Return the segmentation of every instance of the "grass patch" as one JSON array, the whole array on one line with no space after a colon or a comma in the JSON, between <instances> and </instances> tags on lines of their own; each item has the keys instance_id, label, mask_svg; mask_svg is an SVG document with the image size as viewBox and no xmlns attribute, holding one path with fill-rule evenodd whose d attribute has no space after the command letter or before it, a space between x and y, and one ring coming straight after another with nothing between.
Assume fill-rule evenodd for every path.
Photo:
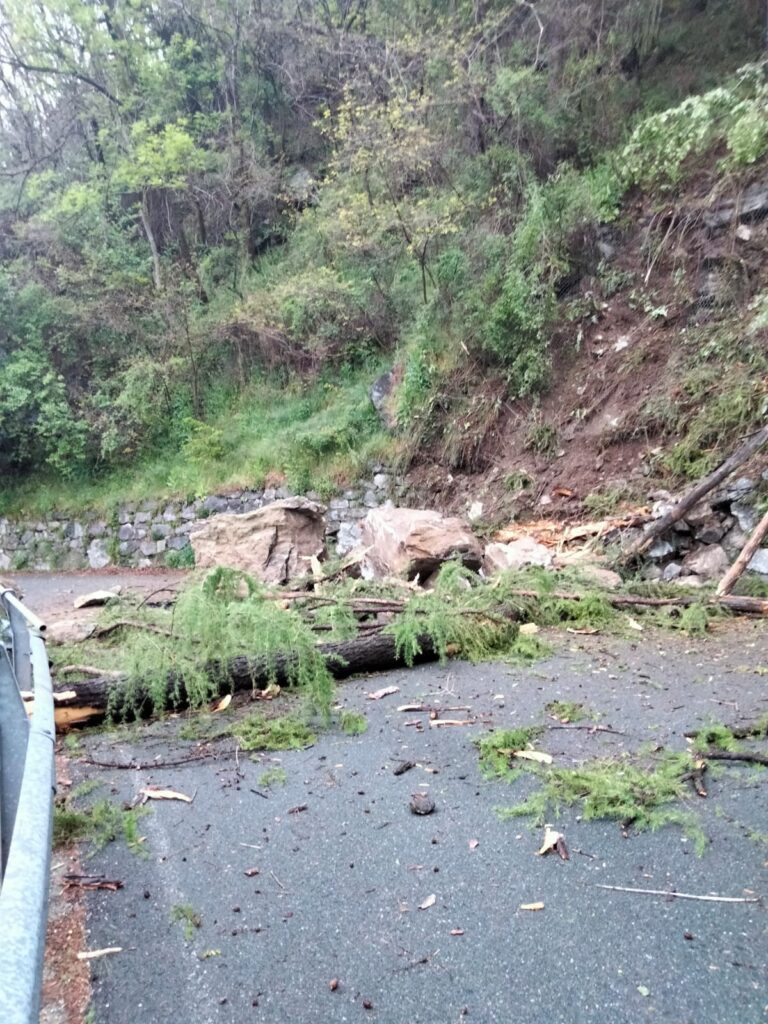
<instances>
[{"instance_id":1,"label":"grass patch","mask_svg":"<svg viewBox=\"0 0 768 1024\"><path fill-rule=\"evenodd\" d=\"M235 726L232 731L244 751L268 751L304 749L316 743L316 735L306 723L297 717L290 715L278 718L266 719L260 714L254 713Z\"/></svg>"},{"instance_id":2,"label":"grass patch","mask_svg":"<svg viewBox=\"0 0 768 1024\"><path fill-rule=\"evenodd\" d=\"M631 758L597 760L574 769L551 768L538 772L541 786L523 802L513 807L499 809L501 818L531 817L537 825L559 815L563 809L576 806L584 820L615 820L638 831L655 830L670 824L678 825L693 842L699 855L705 850L707 840L694 814L685 812L676 807L687 796L684 778L694 767L690 753L665 753L651 765L632 762Z\"/></svg>"},{"instance_id":3,"label":"grass patch","mask_svg":"<svg viewBox=\"0 0 768 1024\"><path fill-rule=\"evenodd\" d=\"M577 723L586 719L596 720L598 716L597 713L587 708L582 703L554 700L545 705L545 710L548 715L563 724Z\"/></svg>"},{"instance_id":4,"label":"grass patch","mask_svg":"<svg viewBox=\"0 0 768 1024\"><path fill-rule=\"evenodd\" d=\"M143 807L125 809L105 799L95 803L89 808L81 810L72 808L66 805L54 807L53 844L56 848L76 842L89 841L93 854L121 836L134 854L143 852L142 840L139 834L138 820L150 811Z\"/></svg>"},{"instance_id":5,"label":"grass patch","mask_svg":"<svg viewBox=\"0 0 768 1024\"><path fill-rule=\"evenodd\" d=\"M275 766L262 773L259 779L259 785L269 788L275 786L281 786L286 784L287 780L287 772L281 767Z\"/></svg>"},{"instance_id":6,"label":"grass patch","mask_svg":"<svg viewBox=\"0 0 768 1024\"><path fill-rule=\"evenodd\" d=\"M514 752L529 749L534 740L543 733L544 729L540 726L530 726L496 731L475 741L479 750L479 763L482 774L486 779L499 778L511 781L517 777L522 769L531 767L532 762L515 761L513 757Z\"/></svg>"},{"instance_id":7,"label":"grass patch","mask_svg":"<svg viewBox=\"0 0 768 1024\"><path fill-rule=\"evenodd\" d=\"M593 515L602 518L615 512L624 501L628 500L631 495L630 489L624 483L611 486L607 485L596 490L587 495L583 501L584 508Z\"/></svg>"},{"instance_id":8,"label":"grass patch","mask_svg":"<svg viewBox=\"0 0 768 1024\"><path fill-rule=\"evenodd\" d=\"M366 718L363 714L347 710L342 710L339 717L339 723L342 731L348 735L359 735L365 733L368 727L368 723Z\"/></svg>"},{"instance_id":9,"label":"grass patch","mask_svg":"<svg viewBox=\"0 0 768 1024\"><path fill-rule=\"evenodd\" d=\"M202 917L197 913L192 905L188 904L178 904L171 907L170 918L172 923L178 923L182 925L185 942L190 942L194 936L196 930L200 928L202 924Z\"/></svg>"}]
</instances>

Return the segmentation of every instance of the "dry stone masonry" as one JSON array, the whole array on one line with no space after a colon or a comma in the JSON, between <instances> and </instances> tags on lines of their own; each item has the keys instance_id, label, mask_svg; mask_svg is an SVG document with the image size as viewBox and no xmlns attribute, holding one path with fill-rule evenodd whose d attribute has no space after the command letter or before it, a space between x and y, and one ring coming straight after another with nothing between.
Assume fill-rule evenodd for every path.
<instances>
[{"instance_id":1,"label":"dry stone masonry","mask_svg":"<svg viewBox=\"0 0 768 1024\"><path fill-rule=\"evenodd\" d=\"M120 504L110 517L94 513L71 517L53 514L49 518L20 521L0 517L0 570L59 570L102 569L112 565L143 568L175 562L172 553L184 552L190 545L190 534L201 527L205 521L218 514L251 512L277 501L294 497L286 487L246 490L205 497L187 502L176 500L161 502L153 500ZM339 554L346 554L360 542L360 523L369 510L401 496L401 486L383 466L377 466L371 478L354 485L328 500L313 491L304 496L309 500L327 505L325 535L329 547L336 545Z\"/></svg>"}]
</instances>

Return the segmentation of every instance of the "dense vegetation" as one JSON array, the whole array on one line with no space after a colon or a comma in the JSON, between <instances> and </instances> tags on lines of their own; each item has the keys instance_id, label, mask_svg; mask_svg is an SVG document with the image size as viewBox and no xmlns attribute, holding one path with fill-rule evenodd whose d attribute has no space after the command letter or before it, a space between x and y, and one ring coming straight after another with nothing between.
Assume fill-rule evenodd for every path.
<instances>
[{"instance_id":1,"label":"dense vegetation","mask_svg":"<svg viewBox=\"0 0 768 1024\"><path fill-rule=\"evenodd\" d=\"M551 328L575 282L600 268L600 227L620 216L622 198L634 187L673 190L697 156L714 153L724 173L739 176L768 150L768 83L761 63L765 12L763 0L450 0L182 0L152 4L137 0L0 0L0 471L19 488L48 478L56 501L66 487L89 498L106 489L198 492L221 483L258 483L275 472L297 487L330 487L381 454L409 456L426 438L442 437L456 467L468 462L503 403L542 392L551 376ZM367 398L367 387L382 367L398 365L397 433L385 434Z\"/></svg>"}]
</instances>

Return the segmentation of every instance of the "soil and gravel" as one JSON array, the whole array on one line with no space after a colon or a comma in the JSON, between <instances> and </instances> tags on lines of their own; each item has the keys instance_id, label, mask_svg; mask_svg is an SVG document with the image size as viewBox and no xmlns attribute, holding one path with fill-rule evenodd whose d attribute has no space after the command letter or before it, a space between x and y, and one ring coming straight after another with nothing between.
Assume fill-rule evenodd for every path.
<instances>
[{"instance_id":1,"label":"soil and gravel","mask_svg":"<svg viewBox=\"0 0 768 1024\"><path fill-rule=\"evenodd\" d=\"M557 725L543 710L550 700L582 702L616 732L550 728L537 744L565 766L650 745L685 750L684 731L712 720L741 725L768 711L768 640L763 622L720 623L705 641L646 630L634 640L555 634L553 656L522 669L504 664L426 666L344 683L337 692L344 707L366 714L369 729L360 737L322 731L311 749L247 757L229 737L215 742L179 738L187 716L83 739L86 758L130 767L96 767L85 759L72 761L73 780L98 779L95 795L133 804L148 783L193 796L193 802L155 801L139 825L144 840L139 857L116 841L88 861L88 870L125 882L120 891L87 893L87 948L121 947L123 951L92 961L93 1005L98 1024L249 1022L275 1024L377 1020L385 1024L443 1024L464 1021L534 1024L759 1024L768 1015L768 946L765 905L768 832L764 772L742 764L710 771L708 799L689 796L711 842L701 858L677 827L640 835L609 822L588 823L569 810L557 821L570 849L570 860L535 856L543 833L523 819L502 821L495 810L519 802L533 785L529 776L511 785L481 778L474 739L491 729L537 723ZM604 890L600 884L748 898L759 903L702 902ZM426 713L399 711L398 706L422 702L441 708L442 719L474 720L470 725L434 726ZM410 813L413 793L427 793L436 804L429 816ZM275 767L285 771L285 783L268 785L263 775ZM400 690L375 702L366 695L390 684ZM223 722L252 709L242 705L214 717ZM207 759L164 768L162 764L202 754ZM185 936L183 913L200 922ZM290 703L282 696L270 706L273 715ZM403 760L416 766L395 776Z\"/></svg>"}]
</instances>

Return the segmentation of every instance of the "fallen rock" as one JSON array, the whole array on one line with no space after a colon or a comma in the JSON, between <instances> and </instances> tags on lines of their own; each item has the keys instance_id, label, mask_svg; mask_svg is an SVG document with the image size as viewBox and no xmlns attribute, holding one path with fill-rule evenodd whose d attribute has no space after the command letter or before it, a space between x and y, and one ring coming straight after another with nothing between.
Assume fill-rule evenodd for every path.
<instances>
[{"instance_id":1,"label":"fallen rock","mask_svg":"<svg viewBox=\"0 0 768 1024\"><path fill-rule=\"evenodd\" d=\"M722 539L733 524L733 520L729 517L725 518L714 514L710 514L696 525L694 532L697 540L706 545L718 544Z\"/></svg>"},{"instance_id":2,"label":"fallen rock","mask_svg":"<svg viewBox=\"0 0 768 1024\"><path fill-rule=\"evenodd\" d=\"M667 564L663 569L661 579L667 582L680 578L683 570L681 564L673 561Z\"/></svg>"},{"instance_id":3,"label":"fallen rock","mask_svg":"<svg viewBox=\"0 0 768 1024\"><path fill-rule=\"evenodd\" d=\"M435 801L428 793L418 792L411 795L410 808L412 814L419 815L427 815L433 813L435 809Z\"/></svg>"},{"instance_id":4,"label":"fallen rock","mask_svg":"<svg viewBox=\"0 0 768 1024\"><path fill-rule=\"evenodd\" d=\"M79 596L74 600L73 605L75 609L100 606L105 605L108 601L113 600L119 596L121 589L120 585L110 590L100 590Z\"/></svg>"},{"instance_id":5,"label":"fallen rock","mask_svg":"<svg viewBox=\"0 0 768 1024\"><path fill-rule=\"evenodd\" d=\"M757 551L748 564L748 570L763 575L768 576L768 549L762 548Z\"/></svg>"},{"instance_id":6,"label":"fallen rock","mask_svg":"<svg viewBox=\"0 0 768 1024\"><path fill-rule=\"evenodd\" d=\"M46 625L45 640L46 644L56 646L71 643L83 642L91 635L95 627L95 621L90 618L84 617L82 618L71 618L48 621Z\"/></svg>"},{"instance_id":7,"label":"fallen rock","mask_svg":"<svg viewBox=\"0 0 768 1024\"><path fill-rule=\"evenodd\" d=\"M418 575L424 580L445 562L451 559L459 559L469 569L479 569L482 561L482 547L463 521L455 517L446 517L435 511L392 507L381 507L370 511L362 522L362 544L367 550L363 567L363 577L404 576L410 579Z\"/></svg>"},{"instance_id":8,"label":"fallen rock","mask_svg":"<svg viewBox=\"0 0 768 1024\"><path fill-rule=\"evenodd\" d=\"M552 565L553 557L550 549L528 536L523 536L513 541L505 544L499 543L491 543L485 548L484 569L489 574L506 570L516 570L526 566L537 566L548 567Z\"/></svg>"},{"instance_id":9,"label":"fallen rock","mask_svg":"<svg viewBox=\"0 0 768 1024\"><path fill-rule=\"evenodd\" d=\"M731 505L731 511L737 522L741 530L751 534L757 524L757 516L754 508L750 505L740 501L734 501Z\"/></svg>"},{"instance_id":10,"label":"fallen rock","mask_svg":"<svg viewBox=\"0 0 768 1024\"><path fill-rule=\"evenodd\" d=\"M320 556L324 551L325 507L300 496L276 501L258 510L241 514L227 513L211 517L202 528L191 533L190 539L195 555L195 563L198 568L227 567L242 570L268 583L282 584L309 571L309 558Z\"/></svg>"},{"instance_id":11,"label":"fallen rock","mask_svg":"<svg viewBox=\"0 0 768 1024\"><path fill-rule=\"evenodd\" d=\"M713 544L701 547L687 554L683 560L682 567L692 573L704 579L712 579L719 578L729 569L729 560L721 545Z\"/></svg>"},{"instance_id":12,"label":"fallen rock","mask_svg":"<svg viewBox=\"0 0 768 1024\"><path fill-rule=\"evenodd\" d=\"M674 553L676 548L666 539L660 538L655 541L652 546L648 549L647 554L648 558L655 560L660 560Z\"/></svg>"}]
</instances>

